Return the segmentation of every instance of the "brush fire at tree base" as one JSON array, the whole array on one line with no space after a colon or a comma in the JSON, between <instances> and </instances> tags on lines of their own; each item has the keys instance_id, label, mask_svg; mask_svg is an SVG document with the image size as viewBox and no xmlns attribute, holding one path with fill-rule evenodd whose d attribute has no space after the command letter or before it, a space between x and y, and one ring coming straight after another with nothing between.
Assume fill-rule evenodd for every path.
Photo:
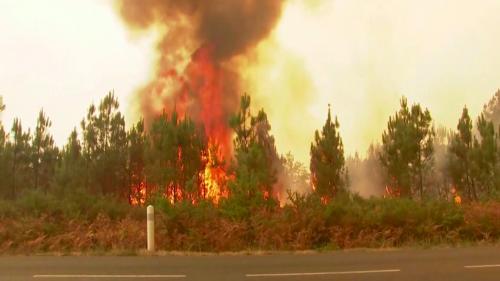
<instances>
[{"instance_id":1,"label":"brush fire at tree base","mask_svg":"<svg viewBox=\"0 0 500 281\"><path fill-rule=\"evenodd\" d=\"M143 204L149 200L159 197L167 198L172 204L179 201L188 201L195 204L202 200L209 200L217 205L222 197L228 199L230 195L250 197L259 196L266 200L275 200L284 204L286 199L284 187L287 178L280 176L285 174L285 160L279 157L274 144L274 138L269 134L270 126L264 111L260 111L257 115L253 116L250 111L250 96L244 95L241 100L240 112L232 117L230 124L236 133L234 142L235 150L234 160L230 163L226 162L218 143L205 135L204 125L198 125L189 118L180 118L175 111L170 116L165 112L160 116L153 120L148 131L144 130L142 121L133 128L135 138L143 141L133 141L142 147L136 147L138 163L131 172L131 176L136 183L131 185L131 192L129 196L129 202L134 205ZM146 161L153 157L155 161Z\"/></svg>"}]
</instances>

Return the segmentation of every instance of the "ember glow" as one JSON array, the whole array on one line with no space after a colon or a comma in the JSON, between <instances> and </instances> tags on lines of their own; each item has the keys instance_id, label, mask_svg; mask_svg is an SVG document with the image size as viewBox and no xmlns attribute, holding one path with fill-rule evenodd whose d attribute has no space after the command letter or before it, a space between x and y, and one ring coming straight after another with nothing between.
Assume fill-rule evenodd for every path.
<instances>
[{"instance_id":1,"label":"ember glow","mask_svg":"<svg viewBox=\"0 0 500 281\"><path fill-rule=\"evenodd\" d=\"M135 186L133 186L131 190L131 194L129 196L129 203L132 205L143 205L146 203L147 191L146 184L142 181L139 185Z\"/></svg>"}]
</instances>

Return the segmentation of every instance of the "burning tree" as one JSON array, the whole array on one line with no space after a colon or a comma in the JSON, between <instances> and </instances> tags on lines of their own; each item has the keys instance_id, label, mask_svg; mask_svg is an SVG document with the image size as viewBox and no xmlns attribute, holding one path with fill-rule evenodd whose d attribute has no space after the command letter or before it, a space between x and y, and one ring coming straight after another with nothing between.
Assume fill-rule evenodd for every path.
<instances>
[{"instance_id":1,"label":"burning tree","mask_svg":"<svg viewBox=\"0 0 500 281\"><path fill-rule=\"evenodd\" d=\"M129 203L135 205L144 204L148 197L147 191L144 180L145 178L144 172L145 162L145 153L146 137L144 127L144 121L140 120L137 124L133 125L128 134L128 157L127 165L129 193Z\"/></svg>"},{"instance_id":2,"label":"burning tree","mask_svg":"<svg viewBox=\"0 0 500 281\"><path fill-rule=\"evenodd\" d=\"M143 204L150 198L157 196L166 198L172 203L184 200L194 203L207 198L217 203L221 196L227 196L227 192L225 187L227 179L224 163L220 151L217 146L211 144L205 133L204 127L196 124L189 118L180 118L176 111L170 115L165 112L153 121L147 133L144 130L142 121L132 128L129 134L129 160L128 164L130 192L129 201L133 204Z\"/></svg>"},{"instance_id":3,"label":"burning tree","mask_svg":"<svg viewBox=\"0 0 500 281\"><path fill-rule=\"evenodd\" d=\"M173 202L185 199L195 200L199 199L201 192L197 189L201 184L200 172L203 168L203 154L206 150L207 146L207 140L203 129L198 127L189 119L179 120L177 113L175 111L171 116L165 113L154 120L149 131L145 150L146 159L145 172L146 186L150 189L163 194Z\"/></svg>"}]
</instances>

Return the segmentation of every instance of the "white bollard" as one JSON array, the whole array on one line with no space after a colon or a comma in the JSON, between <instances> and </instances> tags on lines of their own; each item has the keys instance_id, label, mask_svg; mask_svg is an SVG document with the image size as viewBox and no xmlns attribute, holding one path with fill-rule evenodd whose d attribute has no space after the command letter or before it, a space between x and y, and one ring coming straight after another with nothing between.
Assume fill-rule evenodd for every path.
<instances>
[{"instance_id":1,"label":"white bollard","mask_svg":"<svg viewBox=\"0 0 500 281\"><path fill-rule=\"evenodd\" d=\"M155 251L154 230L154 207L150 204L147 208L147 249L150 253Z\"/></svg>"}]
</instances>

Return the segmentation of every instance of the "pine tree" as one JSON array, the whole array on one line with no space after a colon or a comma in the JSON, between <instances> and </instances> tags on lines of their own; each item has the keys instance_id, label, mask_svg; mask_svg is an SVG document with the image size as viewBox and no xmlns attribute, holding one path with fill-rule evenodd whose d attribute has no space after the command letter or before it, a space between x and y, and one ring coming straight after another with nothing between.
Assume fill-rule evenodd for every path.
<instances>
[{"instance_id":1,"label":"pine tree","mask_svg":"<svg viewBox=\"0 0 500 281\"><path fill-rule=\"evenodd\" d=\"M86 117L81 121L82 137L82 155L84 166L84 188L95 193L99 192L97 185L95 181L94 173L95 169L96 171L95 162L98 156L97 145L96 118L96 108L94 104L91 104L88 110Z\"/></svg>"},{"instance_id":2,"label":"pine tree","mask_svg":"<svg viewBox=\"0 0 500 281\"><path fill-rule=\"evenodd\" d=\"M145 163L145 150L146 138L144 128L144 121L142 119L130 129L127 136L128 140L128 157L127 170L128 174L129 196L129 202L144 203L148 194L147 194L144 171Z\"/></svg>"},{"instance_id":3,"label":"pine tree","mask_svg":"<svg viewBox=\"0 0 500 281\"><path fill-rule=\"evenodd\" d=\"M8 136L2 123L0 119L0 197L7 197L9 194L9 187L10 181L8 176L10 173L8 167L7 148L6 150L7 140ZM5 104L4 106L2 98L0 95L0 117L5 108Z\"/></svg>"},{"instance_id":4,"label":"pine tree","mask_svg":"<svg viewBox=\"0 0 500 281\"><path fill-rule=\"evenodd\" d=\"M284 168L276 148L274 136L270 133L271 127L266 114L262 108L255 117L252 117L252 137L251 144L261 150L262 150L262 154L265 161L261 169L261 176L259 180L261 185L260 190L269 196L275 196L275 197L284 192L283 187L284 189L283 183L278 179L277 175L283 173Z\"/></svg>"},{"instance_id":5,"label":"pine tree","mask_svg":"<svg viewBox=\"0 0 500 281\"><path fill-rule=\"evenodd\" d=\"M204 169L206 163L203 156L207 153L208 145L208 139L205 134L205 130L203 126L195 124L190 118L185 118L177 124L177 147L179 147L181 152L180 157L177 158L175 179L182 188L183 195L183 199L191 201L196 201L202 198L206 191L202 189L202 180L200 175Z\"/></svg>"},{"instance_id":6,"label":"pine tree","mask_svg":"<svg viewBox=\"0 0 500 281\"><path fill-rule=\"evenodd\" d=\"M500 88L489 101L488 103L483 106L483 110L482 113L487 121L491 121L495 127L500 125Z\"/></svg>"},{"instance_id":7,"label":"pine tree","mask_svg":"<svg viewBox=\"0 0 500 281\"><path fill-rule=\"evenodd\" d=\"M331 117L330 107L329 105L327 118L326 122L322 129L321 133L316 129L314 141L311 145L310 152L311 158L310 163L310 167L312 184L316 193L322 197L328 199L333 197L344 188L345 180L345 164L343 143L338 130L339 128L339 123L336 117L334 122Z\"/></svg>"},{"instance_id":8,"label":"pine tree","mask_svg":"<svg viewBox=\"0 0 500 281\"><path fill-rule=\"evenodd\" d=\"M475 137L474 140L474 160L476 164L475 175L478 182L478 188L485 194L490 194L493 190L495 179L495 167L497 163L497 142L494 127L492 122L486 120L485 116L482 113L477 120L477 129L479 133L479 139Z\"/></svg>"},{"instance_id":9,"label":"pine tree","mask_svg":"<svg viewBox=\"0 0 500 281\"><path fill-rule=\"evenodd\" d=\"M251 123L252 117L250 111L250 106L251 98L245 93L241 98L239 112L234 116L230 120L230 127L235 131L234 147L235 151L247 151L250 144L251 138Z\"/></svg>"},{"instance_id":10,"label":"pine tree","mask_svg":"<svg viewBox=\"0 0 500 281\"><path fill-rule=\"evenodd\" d=\"M152 122L147 138L145 156L146 156L145 171L147 186L150 190L154 190L162 194L166 194L172 202L187 199L198 199L202 193L199 189L201 182L200 174L204 167L203 156L207 148L207 139L204 132L204 128L196 125L188 118L180 120L175 110L170 117L165 112Z\"/></svg>"},{"instance_id":11,"label":"pine tree","mask_svg":"<svg viewBox=\"0 0 500 281\"><path fill-rule=\"evenodd\" d=\"M469 199L477 199L476 184L473 173L474 169L473 146L472 127L473 129L472 121L469 115L467 107L464 107L461 118L459 120L457 127L457 131L453 136L449 148L449 153L448 168L453 182L457 189Z\"/></svg>"},{"instance_id":12,"label":"pine tree","mask_svg":"<svg viewBox=\"0 0 500 281\"><path fill-rule=\"evenodd\" d=\"M14 119L9 141L7 142L6 149L8 168L10 171L10 197L13 198L17 197L21 189L30 186L31 175L30 164L30 146L29 142L31 137L29 130L25 132L22 127L20 119Z\"/></svg>"},{"instance_id":13,"label":"pine tree","mask_svg":"<svg viewBox=\"0 0 500 281\"><path fill-rule=\"evenodd\" d=\"M33 150L32 157L32 163L34 179L33 185L35 189L42 188L45 192L49 187L50 183L55 171L55 167L58 155L57 147L55 146L53 138L49 131L48 131L52 124L49 118L45 114L43 110L41 110L38 117L37 124L32 141L31 146Z\"/></svg>"},{"instance_id":14,"label":"pine tree","mask_svg":"<svg viewBox=\"0 0 500 281\"><path fill-rule=\"evenodd\" d=\"M60 160L56 168L54 179L54 183L58 193L63 195L85 187L86 174L85 173L85 162L82 153L82 146L77 133L76 128L74 128L69 137L67 142L61 151Z\"/></svg>"},{"instance_id":15,"label":"pine tree","mask_svg":"<svg viewBox=\"0 0 500 281\"><path fill-rule=\"evenodd\" d=\"M432 166L433 152L433 140L435 133L431 125L432 119L428 110L423 111L419 104L412 105L411 110L408 106L407 100L404 96L400 102L401 107L399 111L389 118L387 130L382 134L382 150L380 155L380 159L388 174L389 178L389 184L396 192L405 197L412 197L419 193L420 198L423 199L425 176Z\"/></svg>"},{"instance_id":16,"label":"pine tree","mask_svg":"<svg viewBox=\"0 0 500 281\"><path fill-rule=\"evenodd\" d=\"M251 98L246 94L241 97L240 108L238 114L232 117L230 121L230 125L235 132L235 137L234 142L236 163L233 163L232 169L235 175L235 179L230 186L231 192L233 197L237 197L242 200L242 204L259 204L263 202L262 199L277 199L282 189L278 182L277 175L284 168L276 150L274 137L270 133L271 127L264 110L260 110L256 116L252 116L250 109Z\"/></svg>"},{"instance_id":17,"label":"pine tree","mask_svg":"<svg viewBox=\"0 0 500 281\"><path fill-rule=\"evenodd\" d=\"M86 184L87 188L93 187L94 191L104 194L112 194L125 198L128 196L127 183L127 172L126 168L127 160L127 141L124 118L119 110L119 104L113 92L109 92L100 103L98 109L93 104L89 108L86 119L82 121L83 141L83 153L86 169Z\"/></svg>"}]
</instances>

